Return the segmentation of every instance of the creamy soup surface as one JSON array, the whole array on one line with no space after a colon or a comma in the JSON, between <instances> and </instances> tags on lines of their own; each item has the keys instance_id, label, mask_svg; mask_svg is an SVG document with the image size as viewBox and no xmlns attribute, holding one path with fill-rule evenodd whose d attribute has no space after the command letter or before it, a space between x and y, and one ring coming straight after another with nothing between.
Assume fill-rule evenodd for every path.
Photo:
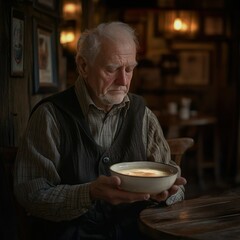
<instances>
[{"instance_id":1,"label":"creamy soup surface","mask_svg":"<svg viewBox=\"0 0 240 240\"><path fill-rule=\"evenodd\" d=\"M169 172L160 170L151 169L145 168L147 169L138 168L134 168L136 169L129 169L121 170L118 172L126 175L135 176L153 177L157 177L166 176L170 174Z\"/></svg>"}]
</instances>

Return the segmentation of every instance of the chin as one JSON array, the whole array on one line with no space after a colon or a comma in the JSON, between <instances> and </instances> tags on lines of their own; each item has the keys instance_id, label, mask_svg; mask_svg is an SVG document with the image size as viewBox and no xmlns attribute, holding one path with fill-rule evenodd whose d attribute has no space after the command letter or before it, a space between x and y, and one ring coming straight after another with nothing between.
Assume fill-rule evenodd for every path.
<instances>
[{"instance_id":1,"label":"chin","mask_svg":"<svg viewBox=\"0 0 240 240\"><path fill-rule=\"evenodd\" d=\"M127 94L120 94L122 95L118 94L120 95L114 95L114 96L112 95L105 98L106 101L112 105L116 104L120 104L123 100L126 95Z\"/></svg>"}]
</instances>

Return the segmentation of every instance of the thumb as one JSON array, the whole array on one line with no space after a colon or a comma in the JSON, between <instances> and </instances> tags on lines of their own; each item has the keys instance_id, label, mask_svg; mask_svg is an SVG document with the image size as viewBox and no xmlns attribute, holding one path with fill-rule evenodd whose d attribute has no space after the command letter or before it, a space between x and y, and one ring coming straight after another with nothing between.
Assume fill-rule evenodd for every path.
<instances>
[{"instance_id":1,"label":"thumb","mask_svg":"<svg viewBox=\"0 0 240 240\"><path fill-rule=\"evenodd\" d=\"M111 176L110 179L110 183L115 186L120 186L121 182L121 179L119 177L115 176Z\"/></svg>"}]
</instances>

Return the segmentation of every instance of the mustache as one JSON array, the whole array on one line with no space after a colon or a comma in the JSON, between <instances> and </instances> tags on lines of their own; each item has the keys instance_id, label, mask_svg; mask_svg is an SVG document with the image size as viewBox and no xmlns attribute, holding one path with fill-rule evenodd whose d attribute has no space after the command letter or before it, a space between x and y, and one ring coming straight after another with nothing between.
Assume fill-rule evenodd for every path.
<instances>
[{"instance_id":1,"label":"mustache","mask_svg":"<svg viewBox=\"0 0 240 240\"><path fill-rule=\"evenodd\" d=\"M120 87L109 88L108 91L125 91L123 92L127 91L127 88L122 86Z\"/></svg>"}]
</instances>

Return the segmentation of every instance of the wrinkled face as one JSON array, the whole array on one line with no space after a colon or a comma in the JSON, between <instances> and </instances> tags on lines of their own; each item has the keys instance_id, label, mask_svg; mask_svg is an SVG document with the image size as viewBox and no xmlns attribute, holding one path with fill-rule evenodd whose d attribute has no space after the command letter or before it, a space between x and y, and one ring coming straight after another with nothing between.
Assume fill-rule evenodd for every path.
<instances>
[{"instance_id":1,"label":"wrinkled face","mask_svg":"<svg viewBox=\"0 0 240 240\"><path fill-rule=\"evenodd\" d=\"M133 74L133 70L137 64L136 59L136 48L134 42L123 38L117 42L113 42L108 39L103 43L100 51L92 65L86 64L86 83L91 97L95 104L99 107L104 109L105 111L109 111L114 104L118 104L122 102L124 97L128 93L131 81Z\"/></svg>"}]
</instances>

